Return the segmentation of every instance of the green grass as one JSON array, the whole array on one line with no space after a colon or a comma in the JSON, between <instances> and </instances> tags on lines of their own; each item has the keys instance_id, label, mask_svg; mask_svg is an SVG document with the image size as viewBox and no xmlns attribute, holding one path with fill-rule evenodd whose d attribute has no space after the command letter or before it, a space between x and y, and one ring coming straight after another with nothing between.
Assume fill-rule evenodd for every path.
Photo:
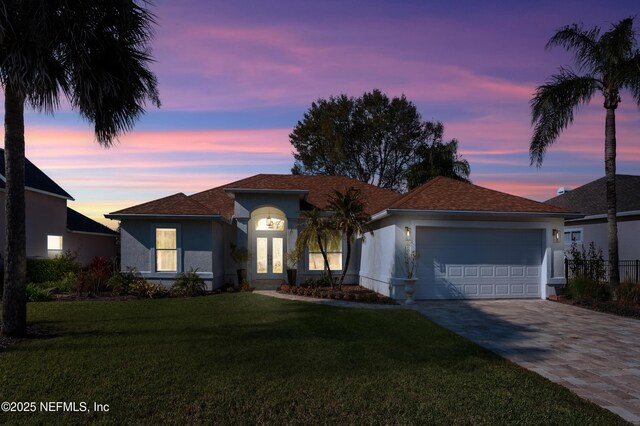
<instances>
[{"instance_id":1,"label":"green grass","mask_svg":"<svg viewBox=\"0 0 640 426\"><path fill-rule=\"evenodd\" d=\"M0 353L0 401L82 401L109 404L109 413L0 413L0 422L52 424L60 423L159 424L211 423L222 424L309 424L320 423L365 424L377 423L394 424L620 424L623 420L539 376L518 367L409 311L350 310L282 300L244 293L181 299L147 300L120 302L29 303L29 319L35 326L55 333L51 338L27 340Z\"/></svg>"}]
</instances>

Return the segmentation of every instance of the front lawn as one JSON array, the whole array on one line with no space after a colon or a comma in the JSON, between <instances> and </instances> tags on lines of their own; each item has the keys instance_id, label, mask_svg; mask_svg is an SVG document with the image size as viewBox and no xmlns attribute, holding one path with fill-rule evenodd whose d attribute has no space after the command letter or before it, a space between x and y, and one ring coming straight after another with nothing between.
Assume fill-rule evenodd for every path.
<instances>
[{"instance_id":1,"label":"front lawn","mask_svg":"<svg viewBox=\"0 0 640 426\"><path fill-rule=\"evenodd\" d=\"M90 421L119 424L141 423L296 424L323 423L447 424L522 423L624 424L621 419L535 374L522 369L432 323L415 312L344 309L276 299L245 293L182 299L142 300L119 302L55 302L29 304L29 319L35 326L53 333L49 338L30 339L0 352L0 401L59 401L109 404L108 413L0 413L0 422L73 423Z\"/></svg>"}]
</instances>

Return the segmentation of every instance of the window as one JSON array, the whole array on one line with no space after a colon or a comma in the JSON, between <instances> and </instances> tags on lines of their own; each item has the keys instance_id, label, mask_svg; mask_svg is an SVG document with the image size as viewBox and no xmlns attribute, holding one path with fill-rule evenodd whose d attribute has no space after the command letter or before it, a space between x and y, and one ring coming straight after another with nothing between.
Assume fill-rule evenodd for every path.
<instances>
[{"instance_id":1,"label":"window","mask_svg":"<svg viewBox=\"0 0 640 426\"><path fill-rule=\"evenodd\" d=\"M325 240L323 244L327 257L330 269L333 271L342 270L342 239L340 234L335 234ZM310 244L308 248L309 250L309 271L321 271L325 270L325 266L323 257L318 245L316 244Z\"/></svg>"},{"instance_id":2,"label":"window","mask_svg":"<svg viewBox=\"0 0 640 426\"><path fill-rule=\"evenodd\" d=\"M564 233L564 244L566 245L570 245L574 242L579 245L580 243L581 245L583 240L582 235L582 230L565 230Z\"/></svg>"},{"instance_id":3,"label":"window","mask_svg":"<svg viewBox=\"0 0 640 426\"><path fill-rule=\"evenodd\" d=\"M156 228L156 271L161 272L177 272L177 232L175 228Z\"/></svg>"},{"instance_id":4,"label":"window","mask_svg":"<svg viewBox=\"0 0 640 426\"><path fill-rule=\"evenodd\" d=\"M63 238L62 236L52 235L47 235L47 250L54 251L62 251L63 247Z\"/></svg>"}]
</instances>

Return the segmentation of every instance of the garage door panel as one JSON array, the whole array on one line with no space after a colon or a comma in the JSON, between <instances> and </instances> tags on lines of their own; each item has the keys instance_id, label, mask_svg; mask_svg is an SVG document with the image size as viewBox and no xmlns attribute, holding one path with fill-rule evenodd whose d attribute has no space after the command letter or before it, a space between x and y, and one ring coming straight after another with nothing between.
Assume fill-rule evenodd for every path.
<instances>
[{"instance_id":1,"label":"garage door panel","mask_svg":"<svg viewBox=\"0 0 640 426\"><path fill-rule=\"evenodd\" d=\"M433 298L499 298L540 297L540 284L543 234L541 230L473 229L445 228L416 228L416 245L420 255L417 273L418 279L416 297L420 299Z\"/></svg>"}]
</instances>

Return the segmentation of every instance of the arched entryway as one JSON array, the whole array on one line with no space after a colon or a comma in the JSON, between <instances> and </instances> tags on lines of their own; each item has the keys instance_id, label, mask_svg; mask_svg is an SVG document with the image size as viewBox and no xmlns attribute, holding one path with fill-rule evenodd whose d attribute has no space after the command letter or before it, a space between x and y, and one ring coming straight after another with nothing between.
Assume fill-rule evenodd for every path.
<instances>
[{"instance_id":1,"label":"arched entryway","mask_svg":"<svg viewBox=\"0 0 640 426\"><path fill-rule=\"evenodd\" d=\"M252 251L253 254L251 262L253 279L258 280L281 280L284 278L286 269L286 238L287 222L285 214L279 209L272 207L261 207L252 212L249 226L251 231Z\"/></svg>"}]
</instances>

